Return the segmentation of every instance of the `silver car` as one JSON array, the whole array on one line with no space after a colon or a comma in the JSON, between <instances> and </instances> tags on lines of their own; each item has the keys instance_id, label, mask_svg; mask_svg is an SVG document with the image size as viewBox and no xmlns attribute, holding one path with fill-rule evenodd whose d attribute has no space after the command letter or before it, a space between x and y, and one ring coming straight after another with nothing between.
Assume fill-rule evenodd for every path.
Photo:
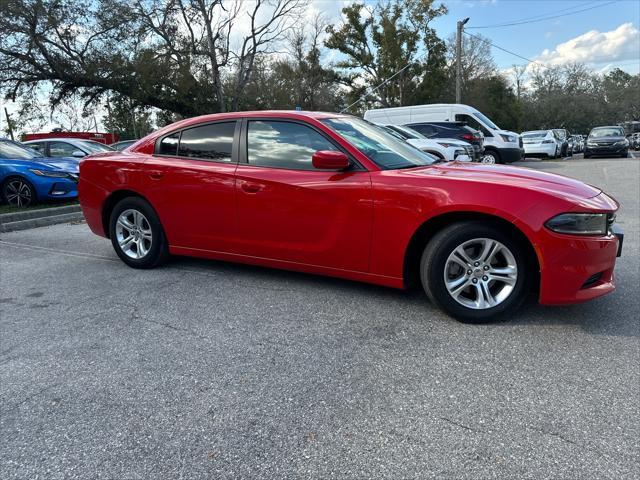
<instances>
[{"instance_id":1,"label":"silver car","mask_svg":"<svg viewBox=\"0 0 640 480\"><path fill-rule=\"evenodd\" d=\"M59 138L52 138L40 139L23 142L24 145L36 150L46 157L73 157L80 158L93 153L116 151L113 148L95 141L75 138L69 138L61 137Z\"/></svg>"}]
</instances>

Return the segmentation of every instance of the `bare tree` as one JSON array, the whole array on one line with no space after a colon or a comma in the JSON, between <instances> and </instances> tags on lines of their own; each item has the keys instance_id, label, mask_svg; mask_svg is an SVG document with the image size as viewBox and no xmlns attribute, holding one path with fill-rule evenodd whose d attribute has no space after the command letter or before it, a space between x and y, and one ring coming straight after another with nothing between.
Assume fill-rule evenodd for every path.
<instances>
[{"instance_id":1,"label":"bare tree","mask_svg":"<svg viewBox=\"0 0 640 480\"><path fill-rule=\"evenodd\" d=\"M237 108L258 57L273 52L295 24L303 10L305 0L254 0L250 3L228 0L101 0L87 3L82 0L2 0L3 12L0 18L0 93L14 99L43 83L53 84L54 104L74 92L81 93L86 102L92 102L109 90L124 95L142 105L150 105L185 116ZM229 91L224 90L228 79L232 79ZM249 27L242 32L243 22Z\"/></svg>"}]
</instances>

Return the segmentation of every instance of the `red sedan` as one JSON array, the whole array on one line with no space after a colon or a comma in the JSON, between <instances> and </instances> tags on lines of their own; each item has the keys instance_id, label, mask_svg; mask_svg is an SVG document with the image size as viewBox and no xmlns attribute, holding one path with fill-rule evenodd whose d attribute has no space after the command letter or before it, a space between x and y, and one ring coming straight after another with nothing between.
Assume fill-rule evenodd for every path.
<instances>
[{"instance_id":1,"label":"red sedan","mask_svg":"<svg viewBox=\"0 0 640 480\"><path fill-rule=\"evenodd\" d=\"M618 203L599 189L568 178L522 168L465 163L437 163L437 159L414 148L364 120L350 116L326 113L265 111L208 115L181 121L153 133L122 152L96 154L81 162L79 190L82 209L92 232L111 239L115 251L124 262L135 269L156 267L170 254L196 256L334 276L401 288L420 281L431 301L461 321L482 322L514 311L531 291L537 292L541 304L568 304L592 299L614 291L614 265L623 239L613 224Z\"/></svg>"}]
</instances>

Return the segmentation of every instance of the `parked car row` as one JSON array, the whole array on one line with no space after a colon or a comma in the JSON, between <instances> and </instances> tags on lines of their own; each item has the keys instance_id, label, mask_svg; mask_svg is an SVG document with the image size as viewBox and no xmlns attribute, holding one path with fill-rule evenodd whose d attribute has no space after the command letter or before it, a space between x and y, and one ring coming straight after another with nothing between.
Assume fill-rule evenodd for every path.
<instances>
[{"instance_id":1,"label":"parked car row","mask_svg":"<svg viewBox=\"0 0 640 480\"><path fill-rule=\"evenodd\" d=\"M407 126L420 133L427 138L445 142L449 139L462 140L470 144L474 151L473 160L485 163L511 163L521 159L523 152L522 140L518 134L501 129L487 117L476 109L467 105L457 104L433 104L413 106L376 109L365 111L364 119L379 125Z\"/></svg>"},{"instance_id":2,"label":"parked car row","mask_svg":"<svg viewBox=\"0 0 640 480\"><path fill-rule=\"evenodd\" d=\"M625 137L623 128L618 126L594 127L587 137L580 135L572 135L565 129L556 129L529 131L521 133L525 156L530 157L560 158L569 157L576 153L583 153L585 159L595 155L617 156L627 157L629 148L632 147L632 142ZM640 148L640 134L637 138L637 148Z\"/></svg>"}]
</instances>

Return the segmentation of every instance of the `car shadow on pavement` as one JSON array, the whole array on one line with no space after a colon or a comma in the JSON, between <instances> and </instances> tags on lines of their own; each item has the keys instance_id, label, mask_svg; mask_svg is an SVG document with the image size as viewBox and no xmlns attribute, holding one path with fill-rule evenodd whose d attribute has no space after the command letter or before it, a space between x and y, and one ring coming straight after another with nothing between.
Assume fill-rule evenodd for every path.
<instances>
[{"instance_id":1,"label":"car shadow on pavement","mask_svg":"<svg viewBox=\"0 0 640 480\"><path fill-rule=\"evenodd\" d=\"M416 321L456 322L432 304L420 286L416 285L406 290L395 289L371 284L324 276L257 266L183 257L173 257L167 267L208 275L223 276L241 285L277 290L285 293L289 291L299 293L313 292L336 293L336 308L348 308L349 303L355 301L361 304L367 303L389 309L390 305L396 304L405 312L414 312ZM510 318L488 323L494 328L502 326L509 327L514 325L535 327L562 326L581 329L587 333L597 335L640 337L640 324L635 318L638 308L628 304L636 301L629 296L624 296L626 305L621 305L618 297L618 293L586 303L568 306L542 306L538 304L535 295L531 295L520 309ZM468 325L469 328L478 328L478 325Z\"/></svg>"}]
</instances>

